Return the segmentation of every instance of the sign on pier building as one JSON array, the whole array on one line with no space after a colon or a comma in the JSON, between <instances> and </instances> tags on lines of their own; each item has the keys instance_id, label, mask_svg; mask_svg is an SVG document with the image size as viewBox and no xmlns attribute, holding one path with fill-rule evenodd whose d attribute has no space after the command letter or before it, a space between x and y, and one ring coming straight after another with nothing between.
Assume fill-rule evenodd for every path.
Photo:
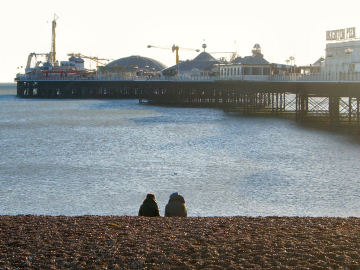
<instances>
[{"instance_id":1,"label":"sign on pier building","mask_svg":"<svg viewBox=\"0 0 360 270\"><path fill-rule=\"evenodd\" d=\"M332 76L336 75L340 79L347 76L350 76L356 73L360 73L360 40L356 38L356 34L355 27L341 29L328 31L326 33L326 39L328 42L326 45L326 51L325 60L321 70L322 73L328 75Z\"/></svg>"},{"instance_id":2,"label":"sign on pier building","mask_svg":"<svg viewBox=\"0 0 360 270\"><path fill-rule=\"evenodd\" d=\"M355 28L356 27L353 27L349 28L335 30L331 30L326 32L326 40L329 41L335 41L352 39L356 37Z\"/></svg>"}]
</instances>

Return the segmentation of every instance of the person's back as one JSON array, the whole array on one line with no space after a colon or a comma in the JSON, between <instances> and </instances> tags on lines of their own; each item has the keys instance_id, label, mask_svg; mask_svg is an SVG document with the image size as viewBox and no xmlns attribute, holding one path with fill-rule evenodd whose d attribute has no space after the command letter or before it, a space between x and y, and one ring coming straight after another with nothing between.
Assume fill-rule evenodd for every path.
<instances>
[{"instance_id":1,"label":"person's back","mask_svg":"<svg viewBox=\"0 0 360 270\"><path fill-rule=\"evenodd\" d=\"M143 202L139 210L138 216L144 216L151 217L160 216L158 206L156 202L155 195L150 193L148 193L146 198Z\"/></svg>"},{"instance_id":2,"label":"person's back","mask_svg":"<svg viewBox=\"0 0 360 270\"><path fill-rule=\"evenodd\" d=\"M178 193L174 193L170 196L169 201L165 208L165 216L168 217L176 216L181 217L187 217L187 211L184 198L180 195Z\"/></svg>"}]
</instances>

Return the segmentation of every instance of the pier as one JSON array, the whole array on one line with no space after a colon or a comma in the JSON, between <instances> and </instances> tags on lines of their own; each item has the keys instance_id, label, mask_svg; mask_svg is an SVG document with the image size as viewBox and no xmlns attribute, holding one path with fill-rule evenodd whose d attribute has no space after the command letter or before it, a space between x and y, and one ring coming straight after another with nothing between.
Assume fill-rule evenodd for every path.
<instances>
[{"instance_id":1,"label":"pier","mask_svg":"<svg viewBox=\"0 0 360 270\"><path fill-rule=\"evenodd\" d=\"M220 108L226 111L241 113L249 115L270 115L294 117L298 122L310 122L314 121L332 127L350 127L360 131L360 80L348 80L326 81L321 79L312 81L277 77L266 81L230 80L212 80L208 79L198 80L167 80L163 79L105 80L39 80L33 79L29 80L17 80L17 95L22 98L67 98L74 99L78 98L109 99L117 99L130 98L149 103L174 106L187 106Z\"/></svg>"}]
</instances>

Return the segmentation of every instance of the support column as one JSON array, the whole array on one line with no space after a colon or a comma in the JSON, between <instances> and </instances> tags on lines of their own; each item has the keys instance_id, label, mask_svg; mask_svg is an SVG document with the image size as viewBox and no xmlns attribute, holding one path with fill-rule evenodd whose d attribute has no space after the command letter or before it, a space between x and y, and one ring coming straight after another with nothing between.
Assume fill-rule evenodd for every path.
<instances>
[{"instance_id":1,"label":"support column","mask_svg":"<svg viewBox=\"0 0 360 270\"><path fill-rule=\"evenodd\" d=\"M257 111L258 105L258 93L255 93L254 96L254 106L253 110L254 112Z\"/></svg>"},{"instance_id":2,"label":"support column","mask_svg":"<svg viewBox=\"0 0 360 270\"><path fill-rule=\"evenodd\" d=\"M308 110L308 95L306 94L297 94L296 97L296 120L299 121L303 121L305 118L307 114Z\"/></svg>"},{"instance_id":3,"label":"support column","mask_svg":"<svg viewBox=\"0 0 360 270\"><path fill-rule=\"evenodd\" d=\"M349 115L348 119L351 124L352 118L352 97L349 97L349 105L348 103L349 108L348 115Z\"/></svg>"},{"instance_id":4,"label":"support column","mask_svg":"<svg viewBox=\"0 0 360 270\"><path fill-rule=\"evenodd\" d=\"M338 126L339 122L339 97L335 97L331 96L329 98L329 109L330 125L334 127L334 126Z\"/></svg>"},{"instance_id":5,"label":"support column","mask_svg":"<svg viewBox=\"0 0 360 270\"><path fill-rule=\"evenodd\" d=\"M22 82L18 81L17 84L17 96L19 97L23 97L24 93L24 82Z\"/></svg>"},{"instance_id":6,"label":"support column","mask_svg":"<svg viewBox=\"0 0 360 270\"><path fill-rule=\"evenodd\" d=\"M287 111L286 110L286 94L284 91L283 96L283 112Z\"/></svg>"},{"instance_id":7,"label":"support column","mask_svg":"<svg viewBox=\"0 0 360 270\"><path fill-rule=\"evenodd\" d=\"M357 101L356 115L357 119L357 127L359 134L360 132L360 114L359 109L360 99L358 96Z\"/></svg>"},{"instance_id":8,"label":"support column","mask_svg":"<svg viewBox=\"0 0 360 270\"><path fill-rule=\"evenodd\" d=\"M299 96L300 95L296 94L295 101L295 113L296 121L298 121L298 117L299 117L298 113L299 109Z\"/></svg>"}]
</instances>

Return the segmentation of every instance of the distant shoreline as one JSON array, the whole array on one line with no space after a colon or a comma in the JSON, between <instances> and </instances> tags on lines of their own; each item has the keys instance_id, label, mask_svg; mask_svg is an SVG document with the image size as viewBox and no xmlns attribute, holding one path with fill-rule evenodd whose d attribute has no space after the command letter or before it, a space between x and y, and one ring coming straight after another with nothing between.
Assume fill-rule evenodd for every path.
<instances>
[{"instance_id":1,"label":"distant shoreline","mask_svg":"<svg viewBox=\"0 0 360 270\"><path fill-rule=\"evenodd\" d=\"M21 268L59 269L70 268L149 269L202 269L317 269L332 268L360 269L360 218L300 217L229 217L153 218L126 216L46 216L21 215L17 216L0 216L0 268L8 269Z\"/></svg>"},{"instance_id":2,"label":"distant shoreline","mask_svg":"<svg viewBox=\"0 0 360 270\"><path fill-rule=\"evenodd\" d=\"M0 82L0 85L11 85L16 86L16 82Z\"/></svg>"}]
</instances>

